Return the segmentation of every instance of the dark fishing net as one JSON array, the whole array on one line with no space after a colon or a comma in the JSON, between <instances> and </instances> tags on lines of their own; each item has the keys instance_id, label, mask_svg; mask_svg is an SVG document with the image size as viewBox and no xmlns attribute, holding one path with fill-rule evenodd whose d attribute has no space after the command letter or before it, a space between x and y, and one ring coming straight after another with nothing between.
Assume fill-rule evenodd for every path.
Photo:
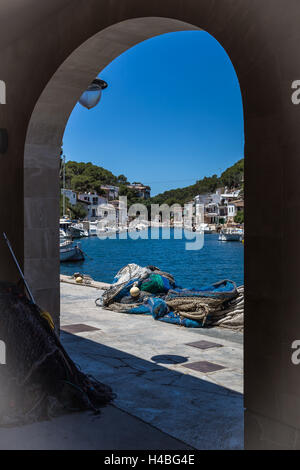
<instances>
[{"instance_id":1,"label":"dark fishing net","mask_svg":"<svg viewBox=\"0 0 300 470\"><path fill-rule=\"evenodd\" d=\"M92 410L97 413L101 407L112 401L114 397L110 388L80 371L68 355L55 332L51 328L47 320L41 317L39 308L28 301L18 290L15 286L0 283L0 339L6 344L6 364L0 366L0 425L9 425L26 423L55 416L70 410Z\"/></svg>"}]
</instances>

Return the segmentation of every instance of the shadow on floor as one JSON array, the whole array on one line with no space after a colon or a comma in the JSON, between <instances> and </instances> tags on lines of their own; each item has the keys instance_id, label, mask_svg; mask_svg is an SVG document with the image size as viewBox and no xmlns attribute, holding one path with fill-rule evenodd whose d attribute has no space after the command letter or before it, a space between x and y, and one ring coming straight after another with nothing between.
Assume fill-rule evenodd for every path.
<instances>
[{"instance_id":1,"label":"shadow on floor","mask_svg":"<svg viewBox=\"0 0 300 470\"><path fill-rule=\"evenodd\" d=\"M61 339L69 354L85 373L89 373L101 381L111 386L117 395L115 406L189 445L198 449L243 449L243 395L197 377L187 374L183 367L185 360L174 356L175 369L171 370L155 362L137 357L134 350L131 354L108 346L101 343L101 333L89 333L89 338L62 332Z\"/></svg>"}]
</instances>

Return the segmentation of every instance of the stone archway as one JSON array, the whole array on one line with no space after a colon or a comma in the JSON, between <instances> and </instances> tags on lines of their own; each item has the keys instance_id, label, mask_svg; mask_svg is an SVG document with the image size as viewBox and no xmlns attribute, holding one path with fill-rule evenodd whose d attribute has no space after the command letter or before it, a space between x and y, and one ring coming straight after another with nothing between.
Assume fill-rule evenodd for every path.
<instances>
[{"instance_id":1,"label":"stone archway","mask_svg":"<svg viewBox=\"0 0 300 470\"><path fill-rule=\"evenodd\" d=\"M58 164L59 146L66 121L81 92L101 69L120 53L148 37L180 29L202 28L216 38L227 52L236 70L243 97L245 125L246 189L246 206L245 283L246 289L245 380L247 447L278 447L295 445L300 415L298 386L300 381L297 370L290 362L290 346L300 325L299 315L300 305L298 273L300 250L298 242L299 222L294 215L300 205L297 174L300 169L298 131L300 123L300 113L290 100L291 82L299 77L300 60L297 50L300 37L298 24L299 8L297 1L291 0L288 11L284 0L214 0L153 0L149 1L131 0L62 0L19 2L18 15L8 0L3 0L1 7L0 50L1 78L7 84L7 104L0 107L0 124L9 132L9 151L0 161L0 195L2 202L0 213L0 230L7 230L38 301L59 317L58 237L52 223L58 218ZM17 275L5 246L0 243L0 278L15 280Z\"/></svg>"},{"instance_id":2,"label":"stone archway","mask_svg":"<svg viewBox=\"0 0 300 470\"><path fill-rule=\"evenodd\" d=\"M34 294L40 304L46 306L52 312L56 312L57 322L59 317L59 290L58 277L59 269L58 236L57 229L59 198L58 178L60 149L66 125L72 111L82 93L96 76L114 59L129 48L147 39L163 33L187 30L199 30L195 26L176 20L165 18L153 18L149 17L127 20L104 29L86 41L71 54L57 70L41 94L31 116L26 137L24 157L24 265L25 275L33 288Z\"/></svg>"}]
</instances>

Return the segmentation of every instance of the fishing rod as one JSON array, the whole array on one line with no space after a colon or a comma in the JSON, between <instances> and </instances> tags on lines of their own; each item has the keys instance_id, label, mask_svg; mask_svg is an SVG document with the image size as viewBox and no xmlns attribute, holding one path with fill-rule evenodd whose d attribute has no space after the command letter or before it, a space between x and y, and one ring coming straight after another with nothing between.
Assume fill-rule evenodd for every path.
<instances>
[{"instance_id":1,"label":"fishing rod","mask_svg":"<svg viewBox=\"0 0 300 470\"><path fill-rule=\"evenodd\" d=\"M3 232L3 236L6 243L8 247L16 266L22 279L28 293L30 299L33 304L35 304L35 301L32 293L25 278L17 259L14 252L9 240L5 232Z\"/></svg>"}]
</instances>

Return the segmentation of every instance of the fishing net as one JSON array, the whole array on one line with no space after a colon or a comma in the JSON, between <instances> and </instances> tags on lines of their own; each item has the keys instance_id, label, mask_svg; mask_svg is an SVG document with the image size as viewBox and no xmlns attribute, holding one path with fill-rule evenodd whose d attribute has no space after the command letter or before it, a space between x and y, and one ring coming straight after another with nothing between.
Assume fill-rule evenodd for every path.
<instances>
[{"instance_id":1,"label":"fishing net","mask_svg":"<svg viewBox=\"0 0 300 470\"><path fill-rule=\"evenodd\" d=\"M187 288L178 287L172 275L162 271L153 265L142 268L136 265L127 265L116 276L117 280L120 273L127 273L122 282L115 283L103 293L102 298L96 300L96 305L101 306L108 310L125 313L136 314L145 314L152 315L153 319L191 328L199 328L215 326L243 331L244 323L244 286L237 287L234 282L226 279L201 289ZM138 286L140 290L139 296L133 298L130 294L130 290L133 285Z\"/></svg>"},{"instance_id":2,"label":"fishing net","mask_svg":"<svg viewBox=\"0 0 300 470\"><path fill-rule=\"evenodd\" d=\"M14 285L0 283L0 339L6 344L6 364L0 366L0 425L11 425L27 423L58 415L67 411L88 410L99 412L100 408L112 401L114 397L110 388L80 371L68 355L56 334L46 319L42 317L40 309L29 301Z\"/></svg>"}]
</instances>

